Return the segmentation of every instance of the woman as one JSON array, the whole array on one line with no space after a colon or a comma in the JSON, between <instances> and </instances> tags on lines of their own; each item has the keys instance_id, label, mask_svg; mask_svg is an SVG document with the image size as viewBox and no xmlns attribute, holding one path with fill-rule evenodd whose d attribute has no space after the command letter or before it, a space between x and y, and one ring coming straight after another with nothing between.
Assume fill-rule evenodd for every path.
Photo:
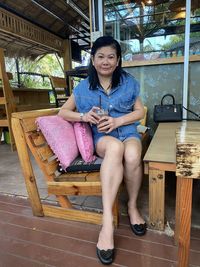
<instances>
[{"instance_id":1,"label":"woman","mask_svg":"<svg viewBox=\"0 0 200 267\"><path fill-rule=\"evenodd\" d=\"M80 121L87 122L91 124L96 152L103 160L100 171L100 177L102 185L102 195L103 211L102 228L100 232L97 247L97 256L103 264L111 264L114 258L114 232L112 208L120 185L124 176L129 197L128 206L128 212L132 231L137 235L143 235L146 231L146 225L137 208L137 198L142 179L141 156L141 150L142 150L140 138L136 128L137 122L144 117L144 110L143 105L139 97L139 86L137 81L129 74L122 70L121 63L121 49L119 44L116 40L109 36L104 36L99 38L95 41L91 50L91 58L88 78L80 82L78 86L73 91L73 93L60 110L59 115L65 119L71 121ZM104 109L109 114L101 117L97 113L100 108Z\"/></svg>"}]
</instances>

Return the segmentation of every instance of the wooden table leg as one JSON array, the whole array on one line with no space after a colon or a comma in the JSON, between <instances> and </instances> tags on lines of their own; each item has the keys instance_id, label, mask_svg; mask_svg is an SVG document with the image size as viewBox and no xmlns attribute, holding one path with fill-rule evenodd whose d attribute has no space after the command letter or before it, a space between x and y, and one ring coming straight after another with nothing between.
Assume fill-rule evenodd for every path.
<instances>
[{"instance_id":1,"label":"wooden table leg","mask_svg":"<svg viewBox=\"0 0 200 267\"><path fill-rule=\"evenodd\" d=\"M149 169L149 223L151 227L157 230L164 230L164 213L165 193L165 171L157 170L153 169Z\"/></svg>"},{"instance_id":2,"label":"wooden table leg","mask_svg":"<svg viewBox=\"0 0 200 267\"><path fill-rule=\"evenodd\" d=\"M181 180L178 176L177 178L176 187L176 200L175 217L175 232L174 236L175 246L176 244L178 247L178 242L180 230L179 228L180 226L180 198L181 200L180 195L181 184Z\"/></svg>"},{"instance_id":3,"label":"wooden table leg","mask_svg":"<svg viewBox=\"0 0 200 267\"><path fill-rule=\"evenodd\" d=\"M191 220L192 199L192 195L193 179L189 178L177 177L177 186L179 187L177 190L178 194L176 197L176 224L175 237L178 238L178 266L181 267L187 267L189 263L189 256L190 242Z\"/></svg>"},{"instance_id":4,"label":"wooden table leg","mask_svg":"<svg viewBox=\"0 0 200 267\"><path fill-rule=\"evenodd\" d=\"M20 123L20 119L12 118L12 127L17 148L20 161L26 185L26 187L29 197L32 208L33 214L36 216L44 216L43 210L38 190L37 186L30 159L27 146L25 141L25 137L23 133L22 127Z\"/></svg>"}]
</instances>

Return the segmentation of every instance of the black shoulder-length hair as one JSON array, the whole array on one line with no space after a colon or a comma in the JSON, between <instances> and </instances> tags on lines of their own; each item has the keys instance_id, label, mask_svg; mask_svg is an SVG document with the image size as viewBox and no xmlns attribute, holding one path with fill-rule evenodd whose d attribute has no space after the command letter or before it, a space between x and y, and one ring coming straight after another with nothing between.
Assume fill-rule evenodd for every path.
<instances>
[{"instance_id":1,"label":"black shoulder-length hair","mask_svg":"<svg viewBox=\"0 0 200 267\"><path fill-rule=\"evenodd\" d=\"M93 56L94 57L98 49L103 48L101 47L109 46L113 47L116 51L117 57L119 60L118 66L116 68L113 73L112 78L112 88L113 88L119 85L121 76L122 76L122 73L126 73L122 70L122 62L121 49L120 45L113 37L109 36L103 36L96 39L96 40L93 44L92 48L91 49L91 56ZM92 61L90 58L90 62L88 70L88 74L90 86L90 89L95 89L100 83L98 77L97 72L95 68L92 63Z\"/></svg>"}]
</instances>

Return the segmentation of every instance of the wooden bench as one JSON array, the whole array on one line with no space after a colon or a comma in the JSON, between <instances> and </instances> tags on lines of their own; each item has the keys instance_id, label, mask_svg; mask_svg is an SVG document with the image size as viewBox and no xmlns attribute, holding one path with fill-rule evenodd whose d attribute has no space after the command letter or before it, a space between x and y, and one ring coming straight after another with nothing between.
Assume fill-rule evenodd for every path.
<instances>
[{"instance_id":1,"label":"wooden bench","mask_svg":"<svg viewBox=\"0 0 200 267\"><path fill-rule=\"evenodd\" d=\"M98 224L101 224L102 214L100 213L75 209L72 205L68 197L72 195L78 196L83 195L101 195L101 183L99 177L99 172L81 173L68 173L60 175L57 171L58 162L55 157L52 151L48 145L43 135L40 131L37 131L37 127L35 123L36 118L41 116L54 115L58 113L59 108L53 108L55 109L50 109L30 111L14 113L12 115L12 126L21 165L26 185L27 190L34 215L39 216L49 216L66 219L87 222ZM37 163L44 174L47 184L48 193L55 195L60 206L43 204L38 191L37 182L33 171L28 148L31 151ZM118 202L116 198L113 210L114 220L116 226L118 223ZM148 134L143 134L143 142L147 144Z\"/></svg>"}]
</instances>

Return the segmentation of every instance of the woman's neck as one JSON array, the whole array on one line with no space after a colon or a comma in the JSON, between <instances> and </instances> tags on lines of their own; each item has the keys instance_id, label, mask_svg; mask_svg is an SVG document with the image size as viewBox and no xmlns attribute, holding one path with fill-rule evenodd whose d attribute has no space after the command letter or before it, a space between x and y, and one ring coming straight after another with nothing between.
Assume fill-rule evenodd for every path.
<instances>
[{"instance_id":1,"label":"woman's neck","mask_svg":"<svg viewBox=\"0 0 200 267\"><path fill-rule=\"evenodd\" d=\"M99 77L99 81L102 88L106 91L110 90L112 86L112 77Z\"/></svg>"}]
</instances>

